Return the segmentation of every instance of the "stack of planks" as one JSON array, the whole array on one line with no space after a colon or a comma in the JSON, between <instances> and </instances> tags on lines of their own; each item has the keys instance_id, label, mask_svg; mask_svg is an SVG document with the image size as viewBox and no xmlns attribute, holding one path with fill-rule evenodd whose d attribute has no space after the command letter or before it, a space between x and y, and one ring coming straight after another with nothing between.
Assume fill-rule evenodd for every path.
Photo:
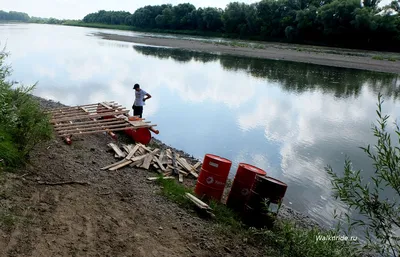
<instances>
[{"instance_id":1,"label":"stack of planks","mask_svg":"<svg viewBox=\"0 0 400 257\"><path fill-rule=\"evenodd\" d=\"M142 168L148 170L152 167L159 173L166 177L174 176L178 178L179 182L183 183L185 177L190 175L197 179L199 175L197 171L201 165L201 161L192 166L187 160L171 150L172 149L161 150L157 148L153 149L142 144L126 145L122 145L122 149L113 143L107 145L114 150L116 158L120 158L121 160L115 163L102 168L102 170L107 170L114 171L127 166Z\"/></svg>"}]
</instances>

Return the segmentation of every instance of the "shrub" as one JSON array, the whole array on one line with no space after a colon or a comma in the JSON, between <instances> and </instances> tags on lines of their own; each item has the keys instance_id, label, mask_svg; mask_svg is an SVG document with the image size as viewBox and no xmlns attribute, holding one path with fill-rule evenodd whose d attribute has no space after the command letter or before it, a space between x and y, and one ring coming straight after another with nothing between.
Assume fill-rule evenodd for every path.
<instances>
[{"instance_id":1,"label":"shrub","mask_svg":"<svg viewBox=\"0 0 400 257\"><path fill-rule=\"evenodd\" d=\"M10 68L3 63L8 54L4 50L0 52L0 158L2 165L11 166L13 167L23 163L29 155L29 153L39 142L50 138L52 133L51 126L49 122L49 117L41 110L38 102L33 98L31 94L35 86L28 87L20 86L15 88L13 83L6 81L6 77L10 75Z\"/></svg>"},{"instance_id":2,"label":"shrub","mask_svg":"<svg viewBox=\"0 0 400 257\"><path fill-rule=\"evenodd\" d=\"M374 250L383 256L398 256L400 252L400 242L396 232L400 227L400 213L399 209L400 183L400 130L398 125L396 125L395 134L397 138L393 142L391 135L387 130L387 122L390 116L382 114L382 106L383 102L381 93L378 98L377 120L378 124L373 126L373 130L374 136L378 139L376 144L373 149L369 146L361 148L373 162L373 167L375 171L371 178L363 178L360 170L353 170L350 159L346 159L343 176L339 176L333 171L331 167L327 167L328 172L332 178L332 183L334 191L336 197L349 206L350 210L355 211L362 215L361 219L346 214L348 226L350 230L356 227L364 229L367 241L365 248ZM391 198L383 196L389 194Z\"/></svg>"}]
</instances>

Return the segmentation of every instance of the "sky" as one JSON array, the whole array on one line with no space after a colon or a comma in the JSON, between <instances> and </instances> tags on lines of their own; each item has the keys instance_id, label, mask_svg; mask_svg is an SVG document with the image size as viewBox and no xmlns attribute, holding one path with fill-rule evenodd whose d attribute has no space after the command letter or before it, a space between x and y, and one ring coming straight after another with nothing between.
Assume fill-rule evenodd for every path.
<instances>
[{"instance_id":1,"label":"sky","mask_svg":"<svg viewBox=\"0 0 400 257\"><path fill-rule=\"evenodd\" d=\"M60 19L82 19L87 14L101 10L119 10L128 11L132 13L137 9L146 5L157 5L169 3L175 5L181 3L189 2L198 7L214 7L225 8L228 3L234 1L232 0L182 0L119 0L117 1L109 0L31 0L0 0L0 9L7 11L16 11L28 13L31 16L48 18L52 17ZM259 2L259 0L243 0L239 2L244 2L250 4L255 2ZM382 0L381 4L385 5L391 2L391 0Z\"/></svg>"},{"instance_id":2,"label":"sky","mask_svg":"<svg viewBox=\"0 0 400 257\"><path fill-rule=\"evenodd\" d=\"M214 7L225 8L228 3L233 1L227 0L220 0L216 1L210 0L120 0L116 1L110 0L34 0L36 1L28 0L0 0L0 9L7 11L18 11L27 13L31 16L40 17L53 17L61 19L82 19L86 14L99 11L97 10L119 10L128 11L132 13L137 9L144 6L149 5L173 4L173 5L190 2L197 7ZM244 0L240 2L250 3L259 2L259 0Z\"/></svg>"}]
</instances>

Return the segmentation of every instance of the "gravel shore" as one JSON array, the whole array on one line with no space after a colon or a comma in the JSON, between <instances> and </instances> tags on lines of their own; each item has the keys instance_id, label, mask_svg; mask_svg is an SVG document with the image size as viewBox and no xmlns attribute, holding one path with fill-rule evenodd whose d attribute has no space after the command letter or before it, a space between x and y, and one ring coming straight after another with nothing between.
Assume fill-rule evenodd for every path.
<instances>
[{"instance_id":1,"label":"gravel shore","mask_svg":"<svg viewBox=\"0 0 400 257\"><path fill-rule=\"evenodd\" d=\"M332 48L307 46L295 47L288 44L263 44L263 49L241 46L240 47L228 45L218 44L211 42L196 40L167 38L157 37L142 37L130 36L102 33L96 33L95 35L108 40L120 41L127 42L164 47L172 47L186 50L206 52L210 53L232 55L267 59L291 61L303 63L309 63L328 66L367 70L400 74L400 61L378 60L373 58L380 54L391 56L398 59L398 54L390 53L383 53Z\"/></svg>"}]
</instances>

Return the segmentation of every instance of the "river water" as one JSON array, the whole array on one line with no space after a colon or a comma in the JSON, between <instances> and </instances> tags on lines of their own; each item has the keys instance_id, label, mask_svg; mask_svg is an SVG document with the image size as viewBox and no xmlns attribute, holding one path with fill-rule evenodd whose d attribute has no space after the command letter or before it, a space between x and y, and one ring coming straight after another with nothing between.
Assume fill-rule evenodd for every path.
<instances>
[{"instance_id":1,"label":"river water","mask_svg":"<svg viewBox=\"0 0 400 257\"><path fill-rule=\"evenodd\" d=\"M29 85L37 83L34 95L72 105L114 100L130 109L134 99L133 84L138 83L154 97L146 103L144 116L158 125L160 133L157 138L200 159L209 152L232 160L231 178L235 174L238 164L242 162L254 165L267 171L268 175L288 183L288 189L284 202L293 208L308 215L322 224L333 225L333 209L342 210L343 206L333 199L329 177L323 168L330 164L338 173L342 173L345 157L349 156L355 168L362 170L362 174L367 177L373 173L371 162L358 147L376 143L370 128L376 117L375 111L378 91L384 94L384 112L391 115L390 123L400 116L400 81L398 75L287 62L215 55L168 48L159 48L128 43L103 40L94 34L98 32L142 36L146 34L85 28L30 24L0 24L0 43L11 54L7 61L13 68L11 79Z\"/></svg>"}]
</instances>

